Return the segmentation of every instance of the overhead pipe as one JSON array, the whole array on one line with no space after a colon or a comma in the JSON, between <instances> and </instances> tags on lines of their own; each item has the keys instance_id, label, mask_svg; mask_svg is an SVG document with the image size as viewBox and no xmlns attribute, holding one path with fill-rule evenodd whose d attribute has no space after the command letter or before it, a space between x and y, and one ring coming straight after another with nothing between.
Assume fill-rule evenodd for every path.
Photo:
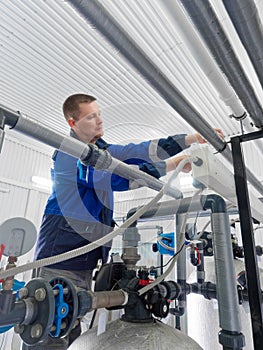
<instances>
[{"instance_id":1,"label":"overhead pipe","mask_svg":"<svg viewBox=\"0 0 263 350\"><path fill-rule=\"evenodd\" d=\"M56 132L46 127L35 121L31 120L20 113L11 110L1 105L0 106L0 112L4 117L4 122L12 128L43 143L60 150L63 152L78 158L87 165L92 165L95 169L102 170L106 169L110 172L131 180L133 180L155 190L159 191L164 187L165 183L155 178L150 175L128 165L112 157L109 153L99 149L94 144L86 144L74 138ZM172 186L167 189L167 194L175 198L182 198L182 192Z\"/></svg>"},{"instance_id":2,"label":"overhead pipe","mask_svg":"<svg viewBox=\"0 0 263 350\"><path fill-rule=\"evenodd\" d=\"M209 0L196 1L188 0L181 0L181 2L212 54L220 68L224 72L243 104L249 114L258 128L262 128L263 124L263 110L250 82L245 73L238 58L235 53L209 1Z\"/></svg>"},{"instance_id":3,"label":"overhead pipe","mask_svg":"<svg viewBox=\"0 0 263 350\"><path fill-rule=\"evenodd\" d=\"M212 84L216 88L220 98L231 110L234 116L240 119L246 118L246 112L235 92L229 83L223 75L222 72L210 55L207 48L202 41L197 33L194 29L189 19L186 15L178 1L165 0L162 5L167 9L167 13L177 30L188 45L188 47L199 66Z\"/></svg>"},{"instance_id":4,"label":"overhead pipe","mask_svg":"<svg viewBox=\"0 0 263 350\"><path fill-rule=\"evenodd\" d=\"M256 130L254 124L249 117L236 93L225 77L222 73L215 61L211 56L207 48L194 28L191 23L190 20L183 9L179 1L167 0L163 2L163 6L167 9L167 13L173 22L173 24L184 40L187 44L189 49L199 66L212 84L216 89L219 95L219 97L231 110L233 114L229 115L237 121L242 123L242 128L247 132L252 132ZM260 140L256 140L255 145L260 153L263 153L263 142ZM228 7L235 7L234 5L237 1L224 1ZM238 19L240 18L233 9L233 14ZM263 77L263 66L260 72ZM263 50L263 43L260 47L261 51ZM246 26L245 24L244 35L246 32ZM246 3L246 0L242 1Z\"/></svg>"},{"instance_id":5,"label":"overhead pipe","mask_svg":"<svg viewBox=\"0 0 263 350\"><path fill-rule=\"evenodd\" d=\"M175 86L145 54L133 40L119 25L115 20L103 6L100 2L93 0L86 1L82 0L69 0L69 2L83 17L94 25L124 56L147 80L165 100L169 105L173 108L197 131L206 138L209 143L219 152L233 165L232 154L227 145L215 132L209 124ZM251 184L263 195L263 187L260 181L247 168L247 177Z\"/></svg>"},{"instance_id":6,"label":"overhead pipe","mask_svg":"<svg viewBox=\"0 0 263 350\"><path fill-rule=\"evenodd\" d=\"M235 0L229 1L223 0L223 3L234 26L237 32L242 43L245 48L252 63L256 72L262 87L263 87L263 29L261 20L254 0Z\"/></svg>"}]
</instances>

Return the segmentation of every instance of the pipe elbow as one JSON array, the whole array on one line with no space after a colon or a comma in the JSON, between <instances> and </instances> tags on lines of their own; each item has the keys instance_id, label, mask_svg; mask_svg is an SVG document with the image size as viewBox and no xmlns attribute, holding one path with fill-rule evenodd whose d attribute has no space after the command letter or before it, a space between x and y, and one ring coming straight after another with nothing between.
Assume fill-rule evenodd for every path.
<instances>
[{"instance_id":1,"label":"pipe elbow","mask_svg":"<svg viewBox=\"0 0 263 350\"><path fill-rule=\"evenodd\" d=\"M204 204L204 209L212 209L210 210L214 213L223 213L227 212L227 209L225 200L220 196L216 194L209 194L208 196L207 194Z\"/></svg>"}]
</instances>

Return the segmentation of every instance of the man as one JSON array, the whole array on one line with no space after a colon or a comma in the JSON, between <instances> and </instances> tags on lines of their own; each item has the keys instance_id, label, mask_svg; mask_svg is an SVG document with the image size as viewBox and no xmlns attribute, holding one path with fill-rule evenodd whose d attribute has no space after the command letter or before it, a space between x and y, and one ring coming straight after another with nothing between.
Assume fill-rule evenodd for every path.
<instances>
[{"instance_id":1,"label":"man","mask_svg":"<svg viewBox=\"0 0 263 350\"><path fill-rule=\"evenodd\" d=\"M114 228L113 211L113 191L124 191L129 189L130 181L107 171L96 170L92 167L83 165L79 160L60 151L55 151L53 156L54 166L52 170L53 189L46 206L36 248L35 259L41 259L60 254L85 245L109 233ZM63 112L71 131L71 136L83 142L96 144L100 149L106 149L114 157L128 164L136 165L143 171L157 178L165 175L167 171L174 169L185 156L172 157L180 152L195 142L202 143L206 142L199 134L187 135L183 134L157 140L145 141L138 144L116 145L106 143L102 138L103 134L103 123L99 107L94 96L83 94L76 94L68 97L63 105ZM107 260L110 245L100 247L86 254L52 265L40 269L39 276L49 280L58 275L70 279L75 285L87 289L91 289L92 272L100 258L104 264ZM70 335L69 344L80 334L80 327L76 327ZM66 339L61 339L54 344L54 348L58 348L58 342L62 342L60 349L67 349ZM38 345L37 349L52 349L51 339L48 339L48 345ZM191 164L187 163L182 171L187 172L191 170ZM223 137L222 131L217 130L218 134Z\"/></svg>"}]
</instances>

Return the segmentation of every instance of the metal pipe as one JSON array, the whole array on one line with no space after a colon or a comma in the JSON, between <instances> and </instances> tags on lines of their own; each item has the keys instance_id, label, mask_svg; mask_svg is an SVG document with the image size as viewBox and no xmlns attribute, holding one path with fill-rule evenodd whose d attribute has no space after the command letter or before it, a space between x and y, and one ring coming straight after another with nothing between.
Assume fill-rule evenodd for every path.
<instances>
[{"instance_id":1,"label":"metal pipe","mask_svg":"<svg viewBox=\"0 0 263 350\"><path fill-rule=\"evenodd\" d=\"M90 311L101 308L113 307L114 306L126 305L128 301L128 295L125 291L121 290L118 290L114 291L108 291L94 292L88 291L89 294L92 299L92 303Z\"/></svg>"},{"instance_id":2,"label":"metal pipe","mask_svg":"<svg viewBox=\"0 0 263 350\"><path fill-rule=\"evenodd\" d=\"M235 0L229 1L223 0L223 3L243 45L245 48L252 63L257 74L262 87L263 87L263 29L262 24L256 5L253 0Z\"/></svg>"},{"instance_id":3,"label":"metal pipe","mask_svg":"<svg viewBox=\"0 0 263 350\"><path fill-rule=\"evenodd\" d=\"M37 140L68 154L72 155L73 157L80 158L82 162L88 165L92 165L96 169L102 170L106 169L111 172L130 180L135 180L145 186L147 186L155 190L159 191L163 188L164 184L162 181L155 178L116 159L111 157L109 153L99 149L94 144L86 144L74 138L56 132L44 126L39 123L21 115L19 112L12 111L3 106L0 105L0 111L5 117L5 123L20 132ZM178 189L170 187L167 192L167 194L175 198L182 198L182 193Z\"/></svg>"},{"instance_id":4,"label":"metal pipe","mask_svg":"<svg viewBox=\"0 0 263 350\"><path fill-rule=\"evenodd\" d=\"M81 0L69 0L69 2L82 16L96 27L124 56L147 80L156 91L163 97L165 101L179 113L193 128L206 138L209 143L214 146L217 151L221 153L232 165L232 153L227 145L215 132L209 124L200 114L189 101L187 101L180 91L176 87L160 70L151 59L147 57L133 40L118 24L101 3L95 0L89 0L88 2ZM259 192L263 194L263 187L259 180L248 170L248 177L250 182ZM260 115L263 125L263 117L260 110ZM259 117L256 125L260 123L261 119ZM255 108L255 112L260 108ZM254 112L253 116L258 115Z\"/></svg>"},{"instance_id":5,"label":"metal pipe","mask_svg":"<svg viewBox=\"0 0 263 350\"><path fill-rule=\"evenodd\" d=\"M224 72L243 104L249 114L254 121L256 126L260 128L263 126L263 112L262 107L254 91L252 86L243 69L218 19L217 16L208 0L197 1L187 0L181 0L181 2L212 54L220 68Z\"/></svg>"}]
</instances>

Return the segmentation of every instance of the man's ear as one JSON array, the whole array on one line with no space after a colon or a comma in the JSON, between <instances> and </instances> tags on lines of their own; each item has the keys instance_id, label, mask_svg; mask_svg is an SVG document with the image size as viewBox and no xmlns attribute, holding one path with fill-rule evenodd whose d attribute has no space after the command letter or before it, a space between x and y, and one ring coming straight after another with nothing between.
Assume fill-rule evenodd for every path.
<instances>
[{"instance_id":1,"label":"man's ear","mask_svg":"<svg viewBox=\"0 0 263 350\"><path fill-rule=\"evenodd\" d=\"M69 128L73 128L76 122L73 118L69 118L67 121L69 126L71 127Z\"/></svg>"}]
</instances>

